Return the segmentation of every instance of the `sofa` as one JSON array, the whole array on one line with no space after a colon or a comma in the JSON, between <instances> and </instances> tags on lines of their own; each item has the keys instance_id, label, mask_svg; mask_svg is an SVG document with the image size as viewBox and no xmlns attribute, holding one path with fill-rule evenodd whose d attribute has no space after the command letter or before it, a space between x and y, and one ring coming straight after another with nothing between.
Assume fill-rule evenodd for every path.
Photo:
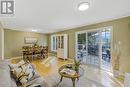
<instances>
[{"instance_id":1,"label":"sofa","mask_svg":"<svg viewBox=\"0 0 130 87\"><path fill-rule=\"evenodd\" d=\"M8 61L1 61L0 59L0 87L23 87L21 85L17 85L15 80L13 77L12 79L10 67L9 65L12 64ZM27 83L27 87L49 87L47 83L44 79L43 77L42 77L38 74L37 74L33 76L34 77L30 79ZM35 69L36 69L34 65L32 63L32 67Z\"/></svg>"}]
</instances>

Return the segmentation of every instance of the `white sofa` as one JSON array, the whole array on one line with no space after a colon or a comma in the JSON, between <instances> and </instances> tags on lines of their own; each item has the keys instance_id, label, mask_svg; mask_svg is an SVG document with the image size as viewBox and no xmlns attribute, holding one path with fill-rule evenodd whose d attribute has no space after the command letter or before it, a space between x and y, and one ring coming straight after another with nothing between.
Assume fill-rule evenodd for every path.
<instances>
[{"instance_id":1,"label":"white sofa","mask_svg":"<svg viewBox=\"0 0 130 87\"><path fill-rule=\"evenodd\" d=\"M13 78L11 78L10 69L9 64L11 63L7 61L0 61L0 87L22 87L20 85L18 86ZM34 75L34 77L30 79L27 83L28 87L36 87L33 85L41 85L37 87L50 87L48 85L43 78L42 76L41 78L41 76L37 74L38 75ZM32 64L33 68L36 68L33 66Z\"/></svg>"}]
</instances>

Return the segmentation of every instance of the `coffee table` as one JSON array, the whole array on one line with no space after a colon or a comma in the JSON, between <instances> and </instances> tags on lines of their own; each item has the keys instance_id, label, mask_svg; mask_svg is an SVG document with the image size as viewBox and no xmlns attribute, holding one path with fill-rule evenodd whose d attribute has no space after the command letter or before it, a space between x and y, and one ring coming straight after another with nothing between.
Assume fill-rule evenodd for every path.
<instances>
[{"instance_id":1,"label":"coffee table","mask_svg":"<svg viewBox=\"0 0 130 87\"><path fill-rule=\"evenodd\" d=\"M73 84L73 87L75 87L75 80L77 79L78 82L79 78L80 77L83 75L84 71L84 69L80 67L79 70L79 72L77 72L73 75L64 73L65 72L62 72L63 69L67 69L74 70L71 68L75 65L73 64L66 64L68 65L64 65L59 68L59 73L61 76L60 82L58 83L61 83L63 79L63 77L71 79Z\"/></svg>"}]
</instances>

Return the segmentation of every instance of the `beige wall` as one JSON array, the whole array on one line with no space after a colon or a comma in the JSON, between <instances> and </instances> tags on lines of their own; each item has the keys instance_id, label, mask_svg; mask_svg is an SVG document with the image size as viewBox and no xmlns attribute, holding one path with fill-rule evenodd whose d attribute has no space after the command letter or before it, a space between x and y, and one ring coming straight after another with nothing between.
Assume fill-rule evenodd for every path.
<instances>
[{"instance_id":1,"label":"beige wall","mask_svg":"<svg viewBox=\"0 0 130 87\"><path fill-rule=\"evenodd\" d=\"M60 32L54 33L52 34L64 34L62 33L68 34L69 39L68 40L68 45L69 51L68 49L69 58L74 58L75 56L75 32L85 30L93 29L103 27L109 26L113 26L113 44L118 43L119 40L121 43L121 49L120 64L120 71L125 72L125 71L130 72L130 29L128 29L128 22L130 22L130 17L126 17L126 18L119 19L111 21L100 23L87 26L77 28L73 29ZM51 45L50 40L50 35L53 35L51 34L50 34L48 39L49 43L49 52L50 50L50 45L51 47L50 43Z\"/></svg>"},{"instance_id":2,"label":"beige wall","mask_svg":"<svg viewBox=\"0 0 130 87\"><path fill-rule=\"evenodd\" d=\"M0 28L0 61L2 58L2 30Z\"/></svg>"},{"instance_id":3,"label":"beige wall","mask_svg":"<svg viewBox=\"0 0 130 87\"><path fill-rule=\"evenodd\" d=\"M4 41L5 47L4 45L5 49L4 47L5 51L4 49L5 53L4 54L5 58L17 57L22 55L22 50L21 52L22 46L30 45L32 44L25 44L24 42L24 38L27 37L34 37L38 38L38 44L41 45L47 45L48 41L47 43L47 35L45 34L36 33L26 32L12 30L6 29L4 29Z\"/></svg>"}]
</instances>

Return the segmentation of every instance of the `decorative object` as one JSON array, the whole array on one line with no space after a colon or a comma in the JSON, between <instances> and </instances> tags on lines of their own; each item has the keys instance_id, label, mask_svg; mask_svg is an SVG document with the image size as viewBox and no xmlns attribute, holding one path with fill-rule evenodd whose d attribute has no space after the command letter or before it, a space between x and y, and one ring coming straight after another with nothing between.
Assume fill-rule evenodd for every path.
<instances>
[{"instance_id":1,"label":"decorative object","mask_svg":"<svg viewBox=\"0 0 130 87\"><path fill-rule=\"evenodd\" d=\"M77 72L78 74L79 70L81 64L81 60L74 60L74 67L76 72Z\"/></svg>"},{"instance_id":2,"label":"decorative object","mask_svg":"<svg viewBox=\"0 0 130 87\"><path fill-rule=\"evenodd\" d=\"M25 44L34 44L38 42L38 39L34 37L25 37L24 40Z\"/></svg>"},{"instance_id":3,"label":"decorative object","mask_svg":"<svg viewBox=\"0 0 130 87\"><path fill-rule=\"evenodd\" d=\"M34 44L34 47L38 46L38 42L37 40Z\"/></svg>"},{"instance_id":4,"label":"decorative object","mask_svg":"<svg viewBox=\"0 0 130 87\"><path fill-rule=\"evenodd\" d=\"M119 71L120 65L119 67L120 63L119 65L120 61L119 63L120 59L120 54L121 56L120 48L121 42L120 41L116 44L115 45L114 50L113 54L114 52L113 57L113 73L115 77L118 77L119 75Z\"/></svg>"}]
</instances>

